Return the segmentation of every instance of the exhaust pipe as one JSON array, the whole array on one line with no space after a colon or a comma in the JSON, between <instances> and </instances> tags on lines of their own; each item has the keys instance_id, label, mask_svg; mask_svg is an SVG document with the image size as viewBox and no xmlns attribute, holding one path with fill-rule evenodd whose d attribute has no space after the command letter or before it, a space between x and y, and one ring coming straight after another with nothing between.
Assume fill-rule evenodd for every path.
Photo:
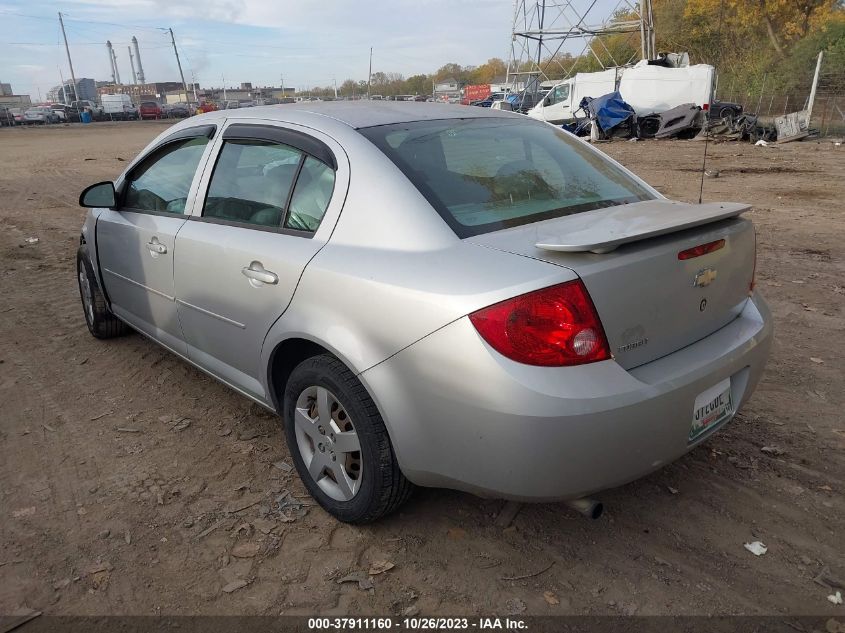
<instances>
[{"instance_id":1,"label":"exhaust pipe","mask_svg":"<svg viewBox=\"0 0 845 633\"><path fill-rule=\"evenodd\" d=\"M584 516L591 519L597 519L603 514L603 504L595 499L585 498L580 499L570 500L565 502L569 507L575 510Z\"/></svg>"}]
</instances>

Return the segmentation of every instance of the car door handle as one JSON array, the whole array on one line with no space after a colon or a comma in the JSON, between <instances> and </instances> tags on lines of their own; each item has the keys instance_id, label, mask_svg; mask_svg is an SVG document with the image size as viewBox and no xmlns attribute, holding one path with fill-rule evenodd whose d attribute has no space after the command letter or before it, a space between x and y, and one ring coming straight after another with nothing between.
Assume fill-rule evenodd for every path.
<instances>
[{"instance_id":1,"label":"car door handle","mask_svg":"<svg viewBox=\"0 0 845 633\"><path fill-rule=\"evenodd\" d=\"M167 254L167 247L159 242L157 237L153 237L150 242L147 243L147 246L151 253L160 254Z\"/></svg>"},{"instance_id":2,"label":"car door handle","mask_svg":"<svg viewBox=\"0 0 845 633\"><path fill-rule=\"evenodd\" d=\"M260 262L254 261L249 266L242 268L242 274L251 280L265 284L274 285L278 283L278 276L271 271L267 271Z\"/></svg>"}]
</instances>

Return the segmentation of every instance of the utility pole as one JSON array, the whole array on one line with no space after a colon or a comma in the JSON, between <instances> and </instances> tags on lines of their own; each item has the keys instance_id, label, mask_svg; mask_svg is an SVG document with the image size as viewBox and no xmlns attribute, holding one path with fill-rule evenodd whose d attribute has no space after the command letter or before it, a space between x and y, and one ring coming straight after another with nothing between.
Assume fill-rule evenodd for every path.
<instances>
[{"instance_id":1,"label":"utility pole","mask_svg":"<svg viewBox=\"0 0 845 633\"><path fill-rule=\"evenodd\" d=\"M192 83L192 84L194 100L195 103L199 103L197 93L197 87L196 89L197 83L195 74L192 67L191 69Z\"/></svg>"},{"instance_id":2,"label":"utility pole","mask_svg":"<svg viewBox=\"0 0 845 633\"><path fill-rule=\"evenodd\" d=\"M373 49L371 46L370 51L369 64L369 68L367 84L367 99L370 100L370 90L372 71L372 59Z\"/></svg>"},{"instance_id":3,"label":"utility pole","mask_svg":"<svg viewBox=\"0 0 845 633\"><path fill-rule=\"evenodd\" d=\"M78 100L79 98L77 94L77 86L73 67L67 39L63 22L62 12L59 12L58 15L62 32L63 37L67 56L70 69L71 76L73 84L74 100Z\"/></svg>"},{"instance_id":4,"label":"utility pole","mask_svg":"<svg viewBox=\"0 0 845 633\"><path fill-rule=\"evenodd\" d=\"M225 78L222 74L221 77L223 85L223 101L226 102L227 100Z\"/></svg>"},{"instance_id":5,"label":"utility pole","mask_svg":"<svg viewBox=\"0 0 845 633\"><path fill-rule=\"evenodd\" d=\"M817 86L823 57L823 52L819 52L810 94L808 102L807 113L807 125L809 129L815 99Z\"/></svg>"},{"instance_id":6,"label":"utility pole","mask_svg":"<svg viewBox=\"0 0 845 633\"><path fill-rule=\"evenodd\" d=\"M173 47L176 58L178 69L179 67L180 76L182 81L186 96L187 98L187 84L186 84L178 52L172 28L169 28L168 30L170 34Z\"/></svg>"},{"instance_id":7,"label":"utility pole","mask_svg":"<svg viewBox=\"0 0 845 633\"><path fill-rule=\"evenodd\" d=\"M67 96L67 92L64 78L60 66L58 66L60 77L63 95L63 101L66 105L70 105L69 104Z\"/></svg>"},{"instance_id":8,"label":"utility pole","mask_svg":"<svg viewBox=\"0 0 845 633\"><path fill-rule=\"evenodd\" d=\"M333 77L334 89L334 97L336 101L338 97L337 85L336 81L336 77Z\"/></svg>"}]
</instances>

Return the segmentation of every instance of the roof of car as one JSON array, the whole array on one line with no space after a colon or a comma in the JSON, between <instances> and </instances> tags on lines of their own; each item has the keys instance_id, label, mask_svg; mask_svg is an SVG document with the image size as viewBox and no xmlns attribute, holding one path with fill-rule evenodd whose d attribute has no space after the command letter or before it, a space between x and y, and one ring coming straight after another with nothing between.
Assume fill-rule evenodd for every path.
<instances>
[{"instance_id":1,"label":"roof of car","mask_svg":"<svg viewBox=\"0 0 845 633\"><path fill-rule=\"evenodd\" d=\"M311 123L318 123L319 119L330 118L356 129L415 121L459 118L523 116L505 111L439 103L424 102L368 101L357 101L305 102L224 110L207 113L201 116L210 119L231 118L253 118L286 121L306 124Z\"/></svg>"}]
</instances>

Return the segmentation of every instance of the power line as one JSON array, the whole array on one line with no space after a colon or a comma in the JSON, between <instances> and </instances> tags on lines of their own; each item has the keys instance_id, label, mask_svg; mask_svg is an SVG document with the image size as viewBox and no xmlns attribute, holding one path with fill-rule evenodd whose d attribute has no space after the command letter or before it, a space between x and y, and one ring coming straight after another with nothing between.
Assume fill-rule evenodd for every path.
<instances>
[{"instance_id":1,"label":"power line","mask_svg":"<svg viewBox=\"0 0 845 633\"><path fill-rule=\"evenodd\" d=\"M65 20L71 22L75 22L87 24L99 24L124 28L156 30L160 30L160 28L156 27L128 24L123 24L93 20L86 20L68 17L65 16ZM13 16L33 19L53 21L53 18L43 16L39 16L10 11L4 9L0 9L0 13Z\"/></svg>"}]
</instances>

